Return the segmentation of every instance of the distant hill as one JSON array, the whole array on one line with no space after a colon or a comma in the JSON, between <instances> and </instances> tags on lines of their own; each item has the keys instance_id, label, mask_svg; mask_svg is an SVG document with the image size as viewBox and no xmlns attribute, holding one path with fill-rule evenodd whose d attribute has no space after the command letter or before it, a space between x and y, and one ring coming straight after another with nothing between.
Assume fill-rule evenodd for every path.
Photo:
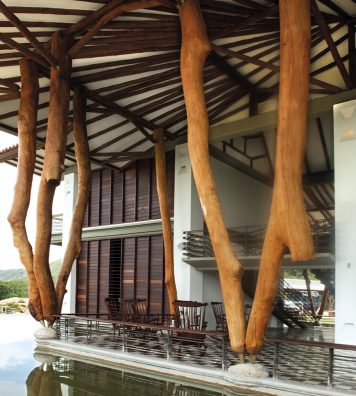
<instances>
[{"instance_id":1,"label":"distant hill","mask_svg":"<svg viewBox=\"0 0 356 396\"><path fill-rule=\"evenodd\" d=\"M22 268L18 269L16 269L0 270L0 281L9 281L26 279L27 278L25 270ZM58 260L51 262L50 265L52 275L55 281L57 280L61 265L62 261L63 260L59 259Z\"/></svg>"},{"instance_id":2,"label":"distant hill","mask_svg":"<svg viewBox=\"0 0 356 396\"><path fill-rule=\"evenodd\" d=\"M22 269L16 269L0 270L0 280L3 281L11 281L15 280L24 279L26 278L26 274L25 270L21 268Z\"/></svg>"}]
</instances>

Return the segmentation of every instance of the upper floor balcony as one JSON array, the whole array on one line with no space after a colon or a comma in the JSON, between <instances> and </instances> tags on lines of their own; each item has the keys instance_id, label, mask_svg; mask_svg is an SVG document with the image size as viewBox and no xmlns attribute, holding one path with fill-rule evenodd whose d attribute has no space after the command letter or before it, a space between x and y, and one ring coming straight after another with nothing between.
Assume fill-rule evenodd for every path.
<instances>
[{"instance_id":1,"label":"upper floor balcony","mask_svg":"<svg viewBox=\"0 0 356 396\"><path fill-rule=\"evenodd\" d=\"M316 268L333 268L335 260L334 256L335 250L335 225L333 220L321 220L310 223L315 249L315 258L307 262L292 263L289 252L287 250L282 263L283 267ZM231 242L236 256L245 269L257 269L262 251L264 238L267 230L267 225L256 225L254 226L233 227L228 229ZM207 230L184 231L183 255L184 261L201 270L211 270L216 269L216 263L209 235Z\"/></svg>"}]
</instances>

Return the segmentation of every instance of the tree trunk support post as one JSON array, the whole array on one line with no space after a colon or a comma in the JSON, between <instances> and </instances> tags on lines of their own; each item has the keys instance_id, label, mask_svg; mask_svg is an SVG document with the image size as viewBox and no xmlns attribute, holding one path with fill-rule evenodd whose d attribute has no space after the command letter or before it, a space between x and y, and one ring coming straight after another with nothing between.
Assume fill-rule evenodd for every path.
<instances>
[{"instance_id":1,"label":"tree trunk support post","mask_svg":"<svg viewBox=\"0 0 356 396\"><path fill-rule=\"evenodd\" d=\"M85 213L89 198L91 181L91 172L89 146L87 137L86 122L86 93L84 89L76 85L74 89L73 106L73 131L76 159L78 167L78 192L71 225L69 240L65 253L62 265L56 285L57 305L57 310L60 314L66 290L66 285L75 259L78 259L81 249L81 235Z\"/></svg>"},{"instance_id":2,"label":"tree trunk support post","mask_svg":"<svg viewBox=\"0 0 356 396\"><path fill-rule=\"evenodd\" d=\"M261 258L258 280L252 309L249 320L246 339L247 351L253 356L259 352L263 345L264 335L273 307L278 285L281 261L287 246L293 261L306 261L314 258L314 248L306 211L304 205L302 182L302 174L307 132L310 49L310 7L309 0L283 0L279 2L281 39L280 46L280 75L278 121L275 176L271 210Z\"/></svg>"},{"instance_id":3,"label":"tree trunk support post","mask_svg":"<svg viewBox=\"0 0 356 396\"><path fill-rule=\"evenodd\" d=\"M35 276L33 270L33 251L28 239L25 223L30 202L32 183L36 157L36 128L38 105L39 89L37 65L31 60L24 58L20 61L21 81L21 94L19 111L18 116L18 134L19 140L17 176L12 207L9 215L8 220L12 228L13 234L14 246L18 249L21 262L24 266L28 276L29 286L29 310L34 318L39 321L43 319L41 300Z\"/></svg>"},{"instance_id":4,"label":"tree trunk support post","mask_svg":"<svg viewBox=\"0 0 356 396\"><path fill-rule=\"evenodd\" d=\"M164 129L156 129L154 132L154 138L156 142L154 147L155 155L156 181L162 223L164 247L165 267L165 283L167 288L170 307L170 313L173 315L175 311L173 303L177 298L177 293L174 272L173 240L169 212L169 206L166 173L166 161L164 137Z\"/></svg>"},{"instance_id":5,"label":"tree trunk support post","mask_svg":"<svg viewBox=\"0 0 356 396\"><path fill-rule=\"evenodd\" d=\"M38 195L37 208L37 227L33 267L42 302L43 312L44 319L51 323L54 321L53 315L57 313L57 302L56 293L49 265L49 255L52 227L52 211L53 199L56 187L59 185L64 169L64 157L68 131L68 120L70 93L70 84L71 60L67 55L67 51L69 46L68 38L64 37L62 33L56 32L52 38L52 54L58 61L58 67L51 67L50 76L50 94L48 120L45 149L44 163Z\"/></svg>"},{"instance_id":6,"label":"tree trunk support post","mask_svg":"<svg viewBox=\"0 0 356 396\"><path fill-rule=\"evenodd\" d=\"M203 70L206 58L210 51L211 46L206 33L205 24L199 6L199 0L185 0L179 8L182 33L181 62L181 75L187 114L188 130L188 148L194 177L204 216L208 229L217 263L224 302L232 350L240 354L242 360L245 347L245 324L243 294L241 286L242 267L235 257L224 222L222 212L217 193L214 177L211 169L208 146L208 136L209 124L204 95L203 78Z\"/></svg>"}]
</instances>

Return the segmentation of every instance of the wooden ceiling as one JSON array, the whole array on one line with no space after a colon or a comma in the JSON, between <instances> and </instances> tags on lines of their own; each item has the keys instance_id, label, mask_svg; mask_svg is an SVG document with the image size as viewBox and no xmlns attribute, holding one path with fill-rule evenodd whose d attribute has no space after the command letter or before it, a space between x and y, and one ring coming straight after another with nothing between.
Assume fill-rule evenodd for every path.
<instances>
[{"instance_id":1,"label":"wooden ceiling","mask_svg":"<svg viewBox=\"0 0 356 396\"><path fill-rule=\"evenodd\" d=\"M38 143L37 172L41 171L46 132L49 91L48 69L57 62L50 54L50 40L55 31L62 30L74 40L69 54L73 59L72 85L80 84L88 89L87 123L92 161L95 166L123 169L137 159L152 155L152 133L155 128L163 126L167 140L173 145L186 139L186 116L179 67L180 45L180 25L175 0L160 0L125 1L121 0L63 0L59 3L40 0L2 0L0 4L0 130L17 135L17 111L19 103L20 81L18 62L24 55L33 59L40 65L40 106L38 122ZM211 125L246 117L276 108L279 76L279 21L278 2L273 0L200 0L209 37L213 44L213 50L207 60L204 75L207 106ZM356 62L355 39L356 5L355 0L311 0L312 42L310 85L310 98L342 92L356 87ZM72 131L68 136L66 166L74 165ZM6 161L13 164L16 160L7 157ZM268 158L266 170L272 166Z\"/></svg>"}]
</instances>

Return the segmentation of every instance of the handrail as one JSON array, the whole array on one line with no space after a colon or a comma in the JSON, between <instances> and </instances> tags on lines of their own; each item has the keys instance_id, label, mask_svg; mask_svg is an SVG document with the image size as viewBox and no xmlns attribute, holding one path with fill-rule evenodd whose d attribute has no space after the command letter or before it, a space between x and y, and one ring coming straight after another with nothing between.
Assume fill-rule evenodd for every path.
<instances>
[{"instance_id":1,"label":"handrail","mask_svg":"<svg viewBox=\"0 0 356 396\"><path fill-rule=\"evenodd\" d=\"M265 339L267 342L271 342L279 344L285 344L305 346L312 347L316 347L326 349L334 349L345 350L356 351L356 345L346 344L333 343L320 341L316 341L302 340L286 338L282 338L266 336Z\"/></svg>"},{"instance_id":2,"label":"handrail","mask_svg":"<svg viewBox=\"0 0 356 396\"><path fill-rule=\"evenodd\" d=\"M259 256L262 252L264 237L267 229L267 225L252 225L254 226L232 227L228 228L230 239L234 250L237 257ZM202 257L213 257L214 255L209 235L203 230L183 231L183 253L187 258ZM335 252L334 243L335 228L333 220L319 220L310 224L316 253L331 253Z\"/></svg>"}]
</instances>

